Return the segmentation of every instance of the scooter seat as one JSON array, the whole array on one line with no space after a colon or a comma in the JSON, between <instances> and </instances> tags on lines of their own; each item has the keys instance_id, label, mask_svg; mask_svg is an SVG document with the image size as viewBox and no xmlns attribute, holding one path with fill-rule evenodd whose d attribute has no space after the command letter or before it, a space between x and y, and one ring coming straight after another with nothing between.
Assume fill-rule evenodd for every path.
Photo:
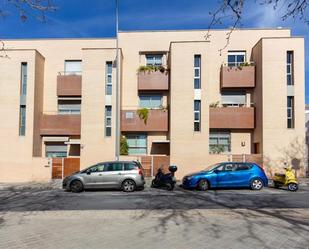
<instances>
[{"instance_id":1,"label":"scooter seat","mask_svg":"<svg viewBox=\"0 0 309 249\"><path fill-rule=\"evenodd\" d=\"M277 173L275 173L275 176L281 177L285 177L285 174Z\"/></svg>"}]
</instances>

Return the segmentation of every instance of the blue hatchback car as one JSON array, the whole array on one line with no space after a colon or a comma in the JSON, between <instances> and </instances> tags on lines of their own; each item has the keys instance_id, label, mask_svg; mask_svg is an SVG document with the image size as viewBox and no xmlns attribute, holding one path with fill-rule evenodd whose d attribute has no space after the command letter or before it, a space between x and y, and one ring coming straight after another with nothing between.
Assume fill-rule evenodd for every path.
<instances>
[{"instance_id":1,"label":"blue hatchback car","mask_svg":"<svg viewBox=\"0 0 309 249\"><path fill-rule=\"evenodd\" d=\"M254 190L261 190L264 186L268 186L268 179L263 169L258 165L254 163L232 162L225 162L210 166L206 169L199 172L193 173L184 177L181 185L185 188L192 189L197 188L204 191L210 188L225 188L244 187L248 187Z\"/></svg>"}]
</instances>

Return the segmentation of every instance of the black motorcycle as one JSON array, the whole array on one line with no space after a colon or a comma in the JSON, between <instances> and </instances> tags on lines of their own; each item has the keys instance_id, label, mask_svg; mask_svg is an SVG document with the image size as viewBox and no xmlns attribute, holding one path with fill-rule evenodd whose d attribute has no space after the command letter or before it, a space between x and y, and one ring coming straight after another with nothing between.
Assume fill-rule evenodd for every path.
<instances>
[{"instance_id":1,"label":"black motorcycle","mask_svg":"<svg viewBox=\"0 0 309 249\"><path fill-rule=\"evenodd\" d=\"M171 165L173 166L169 166L169 169L170 173L164 174L162 170L162 168L159 168L155 177L156 178L152 180L151 187L156 188L163 188L168 190L171 191L173 190L176 183L176 179L174 175L174 174L177 170L177 166Z\"/></svg>"}]
</instances>

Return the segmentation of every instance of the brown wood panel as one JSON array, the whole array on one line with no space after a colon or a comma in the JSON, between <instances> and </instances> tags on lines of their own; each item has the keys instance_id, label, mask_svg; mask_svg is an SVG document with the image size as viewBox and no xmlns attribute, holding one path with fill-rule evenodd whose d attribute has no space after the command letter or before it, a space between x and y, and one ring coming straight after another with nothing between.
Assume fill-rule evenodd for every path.
<instances>
[{"instance_id":1,"label":"brown wood panel","mask_svg":"<svg viewBox=\"0 0 309 249\"><path fill-rule=\"evenodd\" d=\"M162 168L165 173L169 172L168 167L169 169L170 163L170 156L153 156L153 169L154 175L156 174L158 169L161 168Z\"/></svg>"},{"instance_id":2,"label":"brown wood panel","mask_svg":"<svg viewBox=\"0 0 309 249\"><path fill-rule=\"evenodd\" d=\"M62 162L63 164L62 158L52 158L52 179L62 179Z\"/></svg>"},{"instance_id":3,"label":"brown wood panel","mask_svg":"<svg viewBox=\"0 0 309 249\"><path fill-rule=\"evenodd\" d=\"M41 118L40 127L40 134L43 135L80 135L81 133L81 115L53 115L43 114Z\"/></svg>"},{"instance_id":4,"label":"brown wood panel","mask_svg":"<svg viewBox=\"0 0 309 249\"><path fill-rule=\"evenodd\" d=\"M132 131L136 132L149 131L168 131L168 111L166 110L149 110L148 119L145 125L144 121L139 117L139 116L136 110L124 110L122 111L121 112L121 131L126 132Z\"/></svg>"},{"instance_id":5,"label":"brown wood panel","mask_svg":"<svg viewBox=\"0 0 309 249\"><path fill-rule=\"evenodd\" d=\"M71 174L76 172L80 170L80 158L64 158L64 177L71 175Z\"/></svg>"},{"instance_id":6,"label":"brown wood panel","mask_svg":"<svg viewBox=\"0 0 309 249\"><path fill-rule=\"evenodd\" d=\"M80 75L58 75L57 78L57 95L60 96L81 96L81 92L82 86L81 87L82 81L82 76Z\"/></svg>"},{"instance_id":7,"label":"brown wood panel","mask_svg":"<svg viewBox=\"0 0 309 249\"><path fill-rule=\"evenodd\" d=\"M139 72L138 75L138 90L142 91L143 90L167 90L169 89L168 74L167 72L161 73L163 72L157 71L153 71L155 72Z\"/></svg>"},{"instance_id":8,"label":"brown wood panel","mask_svg":"<svg viewBox=\"0 0 309 249\"><path fill-rule=\"evenodd\" d=\"M242 161L249 162L253 162L259 164L261 166L263 166L263 156L260 154L244 154L246 155L238 154L234 154L236 155L232 155L232 161L235 162L244 162Z\"/></svg>"},{"instance_id":9,"label":"brown wood panel","mask_svg":"<svg viewBox=\"0 0 309 249\"><path fill-rule=\"evenodd\" d=\"M223 129L254 129L255 127L255 111L253 107L218 107L214 108L212 107L210 108L209 109L209 124L210 128Z\"/></svg>"},{"instance_id":10,"label":"brown wood panel","mask_svg":"<svg viewBox=\"0 0 309 249\"><path fill-rule=\"evenodd\" d=\"M251 88L255 87L255 66L232 67L231 67L223 66L221 68L221 88Z\"/></svg>"},{"instance_id":11,"label":"brown wood panel","mask_svg":"<svg viewBox=\"0 0 309 249\"><path fill-rule=\"evenodd\" d=\"M146 177L150 177L151 175L151 171L152 157L150 156L142 156L141 159L141 163L143 168L143 172Z\"/></svg>"}]
</instances>

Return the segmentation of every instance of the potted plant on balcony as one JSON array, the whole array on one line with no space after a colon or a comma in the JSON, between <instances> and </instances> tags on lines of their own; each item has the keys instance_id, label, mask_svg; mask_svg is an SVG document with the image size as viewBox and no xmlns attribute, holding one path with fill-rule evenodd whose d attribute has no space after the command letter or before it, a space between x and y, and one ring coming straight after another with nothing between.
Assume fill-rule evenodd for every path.
<instances>
[{"instance_id":1,"label":"potted plant on balcony","mask_svg":"<svg viewBox=\"0 0 309 249\"><path fill-rule=\"evenodd\" d=\"M216 102L214 102L209 105L209 107L213 108L217 108L220 107L220 102L218 101Z\"/></svg>"},{"instance_id":2,"label":"potted plant on balcony","mask_svg":"<svg viewBox=\"0 0 309 249\"><path fill-rule=\"evenodd\" d=\"M149 109L145 108L143 108L138 110L137 109L137 113L140 119L143 120L145 125L147 124L148 117L149 113Z\"/></svg>"},{"instance_id":3,"label":"potted plant on balcony","mask_svg":"<svg viewBox=\"0 0 309 249\"><path fill-rule=\"evenodd\" d=\"M167 72L167 70L165 67L161 66L158 66L149 65L145 66L141 66L138 68L138 72L145 72L143 73L148 72L148 73L152 72L154 72L161 71L159 72L163 73Z\"/></svg>"}]
</instances>

